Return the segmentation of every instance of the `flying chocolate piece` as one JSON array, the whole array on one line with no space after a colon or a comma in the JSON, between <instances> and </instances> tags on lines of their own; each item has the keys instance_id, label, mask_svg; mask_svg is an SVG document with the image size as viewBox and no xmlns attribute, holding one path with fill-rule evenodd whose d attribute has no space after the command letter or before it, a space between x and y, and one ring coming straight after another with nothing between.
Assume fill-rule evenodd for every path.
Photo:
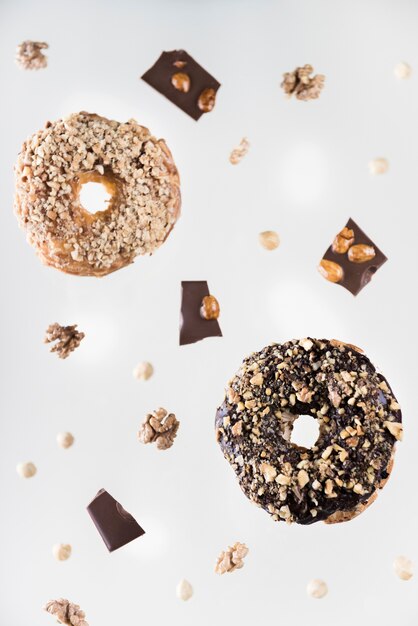
<instances>
[{"instance_id":1,"label":"flying chocolate piece","mask_svg":"<svg viewBox=\"0 0 418 626\"><path fill-rule=\"evenodd\" d=\"M111 552L121 547L144 534L145 532L131 515L105 490L101 489L87 507L89 513L109 552Z\"/></svg>"},{"instance_id":2,"label":"flying chocolate piece","mask_svg":"<svg viewBox=\"0 0 418 626\"><path fill-rule=\"evenodd\" d=\"M204 298L210 296L208 286L206 281L181 281L182 291L181 312L180 329L180 345L194 343L208 337L221 337L222 333L217 319L206 319L202 314L202 307Z\"/></svg>"},{"instance_id":3,"label":"flying chocolate piece","mask_svg":"<svg viewBox=\"0 0 418 626\"><path fill-rule=\"evenodd\" d=\"M318 267L319 272L329 281L340 284L354 295L358 294L370 281L376 271L387 261L386 257L373 242L350 217L345 227L335 236L333 242L324 255Z\"/></svg>"},{"instance_id":4,"label":"flying chocolate piece","mask_svg":"<svg viewBox=\"0 0 418 626\"><path fill-rule=\"evenodd\" d=\"M174 50L167 52L163 52L154 65L143 75L142 79L190 116L197 121L203 114L211 111L215 107L216 94L221 84L201 66L184 50Z\"/></svg>"}]
</instances>

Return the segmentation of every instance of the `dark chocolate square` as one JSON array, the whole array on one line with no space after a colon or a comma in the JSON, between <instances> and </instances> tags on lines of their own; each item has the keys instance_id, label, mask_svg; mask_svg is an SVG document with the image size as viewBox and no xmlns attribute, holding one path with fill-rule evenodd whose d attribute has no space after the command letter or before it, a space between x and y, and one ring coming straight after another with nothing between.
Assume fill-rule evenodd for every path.
<instances>
[{"instance_id":1,"label":"dark chocolate square","mask_svg":"<svg viewBox=\"0 0 418 626\"><path fill-rule=\"evenodd\" d=\"M109 552L111 552L123 546L146 533L131 515L105 490L101 489L89 505L87 509Z\"/></svg>"},{"instance_id":2,"label":"dark chocolate square","mask_svg":"<svg viewBox=\"0 0 418 626\"><path fill-rule=\"evenodd\" d=\"M332 243L327 250L323 257L322 261L330 261L334 266L330 268L338 270L338 265L342 273L342 277L338 280L330 280L345 288L356 296L370 281L377 270L387 261L387 257L383 254L373 241L366 235L354 221L350 218L344 228L354 231L354 240L347 252L341 253L334 251ZM363 262L354 262L349 259L349 249L360 244L372 247L376 255L372 258ZM321 274L326 278L324 271L320 270Z\"/></svg>"},{"instance_id":3,"label":"dark chocolate square","mask_svg":"<svg viewBox=\"0 0 418 626\"><path fill-rule=\"evenodd\" d=\"M143 74L142 79L190 116L197 121L204 112L199 108L198 103L199 98L202 92L207 89L214 89L215 95L221 85L219 82L200 65L184 50L175 50L167 52L163 52L157 61L148 71ZM173 75L178 72L186 73L190 80L190 90L186 93L182 92L174 87L171 80Z\"/></svg>"},{"instance_id":4,"label":"dark chocolate square","mask_svg":"<svg viewBox=\"0 0 418 626\"><path fill-rule=\"evenodd\" d=\"M210 320L204 319L200 313L201 304L204 297L210 295L207 282L205 281L182 281L181 285L182 291L180 328L180 345L194 343L208 337L222 337L220 326L216 319Z\"/></svg>"}]
</instances>

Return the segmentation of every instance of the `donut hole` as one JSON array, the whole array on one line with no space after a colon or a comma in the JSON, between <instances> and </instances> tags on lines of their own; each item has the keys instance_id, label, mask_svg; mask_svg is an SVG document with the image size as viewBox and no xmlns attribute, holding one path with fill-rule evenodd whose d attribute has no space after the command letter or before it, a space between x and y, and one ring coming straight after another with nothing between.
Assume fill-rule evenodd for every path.
<instances>
[{"instance_id":1,"label":"donut hole","mask_svg":"<svg viewBox=\"0 0 418 626\"><path fill-rule=\"evenodd\" d=\"M293 426L291 434L291 443L299 447L309 449L313 447L319 438L320 432L318 421L312 415L299 415L293 423Z\"/></svg>"},{"instance_id":2,"label":"donut hole","mask_svg":"<svg viewBox=\"0 0 418 626\"><path fill-rule=\"evenodd\" d=\"M81 188L79 194L81 205L88 213L93 214L106 211L113 194L109 192L109 190L102 181L97 180L89 181L81 184Z\"/></svg>"}]
</instances>

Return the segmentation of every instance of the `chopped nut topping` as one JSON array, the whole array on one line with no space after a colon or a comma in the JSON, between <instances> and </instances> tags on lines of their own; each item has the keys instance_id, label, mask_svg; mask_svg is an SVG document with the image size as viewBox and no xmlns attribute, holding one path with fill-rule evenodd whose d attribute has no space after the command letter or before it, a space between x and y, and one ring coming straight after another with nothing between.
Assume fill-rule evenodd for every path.
<instances>
[{"instance_id":1,"label":"chopped nut topping","mask_svg":"<svg viewBox=\"0 0 418 626\"><path fill-rule=\"evenodd\" d=\"M259 234L259 239L260 243L265 249L270 251L275 249L279 246L280 242L279 235L274 231L264 231Z\"/></svg>"},{"instance_id":2,"label":"chopped nut topping","mask_svg":"<svg viewBox=\"0 0 418 626\"><path fill-rule=\"evenodd\" d=\"M49 47L47 43L43 42L25 41L19 45L17 49L16 62L22 68L26 70L36 70L45 68L47 65L47 56L41 51Z\"/></svg>"},{"instance_id":3,"label":"chopped nut topping","mask_svg":"<svg viewBox=\"0 0 418 626\"><path fill-rule=\"evenodd\" d=\"M244 157L248 152L250 145L248 139L244 137L241 141L238 147L233 150L230 155L229 159L231 164L235 165L239 163Z\"/></svg>"},{"instance_id":4,"label":"chopped nut topping","mask_svg":"<svg viewBox=\"0 0 418 626\"><path fill-rule=\"evenodd\" d=\"M337 283L337 282L341 281L344 275L343 268L338 264L332 261L322 259L319 264L318 269L322 276L331 282Z\"/></svg>"},{"instance_id":5,"label":"chopped nut topping","mask_svg":"<svg viewBox=\"0 0 418 626\"><path fill-rule=\"evenodd\" d=\"M267 483L274 481L277 475L277 472L274 467L267 463L261 463L260 467L260 471L264 477L264 478Z\"/></svg>"},{"instance_id":6,"label":"chopped nut topping","mask_svg":"<svg viewBox=\"0 0 418 626\"><path fill-rule=\"evenodd\" d=\"M79 606L65 599L60 599L58 600L53 600L48 602L44 608L44 610L56 618L58 622L67 626L89 626L87 621L85 619L85 613L81 610Z\"/></svg>"},{"instance_id":7,"label":"chopped nut topping","mask_svg":"<svg viewBox=\"0 0 418 626\"><path fill-rule=\"evenodd\" d=\"M398 576L400 578L405 581L411 579L413 575L413 565L412 561L404 556L399 556L395 558L393 565L395 572Z\"/></svg>"},{"instance_id":8,"label":"chopped nut topping","mask_svg":"<svg viewBox=\"0 0 418 626\"><path fill-rule=\"evenodd\" d=\"M72 549L71 545L67 544L57 544L55 545L54 545L52 550L54 558L59 561L64 561L69 559L72 553Z\"/></svg>"},{"instance_id":9,"label":"chopped nut topping","mask_svg":"<svg viewBox=\"0 0 418 626\"><path fill-rule=\"evenodd\" d=\"M154 369L151 363L143 361L139 363L135 368L133 372L133 376L138 380L142 381L146 381L150 379L154 373Z\"/></svg>"},{"instance_id":10,"label":"chopped nut topping","mask_svg":"<svg viewBox=\"0 0 418 626\"><path fill-rule=\"evenodd\" d=\"M385 427L397 440L402 441L403 437L403 426L401 423L397 422L385 421L384 424Z\"/></svg>"},{"instance_id":11,"label":"chopped nut topping","mask_svg":"<svg viewBox=\"0 0 418 626\"><path fill-rule=\"evenodd\" d=\"M263 383L263 377L261 373L260 372L258 373L250 379L250 381L251 385L261 386Z\"/></svg>"},{"instance_id":12,"label":"chopped nut topping","mask_svg":"<svg viewBox=\"0 0 418 626\"><path fill-rule=\"evenodd\" d=\"M44 341L44 343L49 343L57 341L55 345L51 347L50 352L57 352L60 359L66 359L80 344L85 335L85 334L76 330L77 325L67 326L62 326L57 323L54 323L48 327Z\"/></svg>"},{"instance_id":13,"label":"chopped nut topping","mask_svg":"<svg viewBox=\"0 0 418 626\"><path fill-rule=\"evenodd\" d=\"M202 317L207 320L215 320L219 318L220 312L220 308L219 304L217 300L213 295L209 295L204 297L202 301L200 312L201 316Z\"/></svg>"},{"instance_id":14,"label":"chopped nut topping","mask_svg":"<svg viewBox=\"0 0 418 626\"><path fill-rule=\"evenodd\" d=\"M298 67L292 72L283 73L283 81L281 85L287 95L290 96L294 95L297 99L305 101L318 98L324 86L325 76L320 74L313 76L309 76L313 73L314 69L311 65L308 64L302 67Z\"/></svg>"},{"instance_id":15,"label":"chopped nut topping","mask_svg":"<svg viewBox=\"0 0 418 626\"><path fill-rule=\"evenodd\" d=\"M350 247L354 242L354 230L344 227L336 236L333 242L332 246L332 250L336 253L340 254L344 254L348 251Z\"/></svg>"},{"instance_id":16,"label":"chopped nut topping","mask_svg":"<svg viewBox=\"0 0 418 626\"><path fill-rule=\"evenodd\" d=\"M220 554L215 568L215 572L221 575L228 572L232 572L243 567L244 563L243 559L246 557L249 551L246 545L239 542L236 542L232 547L230 546Z\"/></svg>"},{"instance_id":17,"label":"chopped nut topping","mask_svg":"<svg viewBox=\"0 0 418 626\"><path fill-rule=\"evenodd\" d=\"M389 167L389 163L387 159L383 158L376 158L369 162L368 166L369 170L372 175L377 175L384 174L388 171Z\"/></svg>"},{"instance_id":18,"label":"chopped nut topping","mask_svg":"<svg viewBox=\"0 0 418 626\"><path fill-rule=\"evenodd\" d=\"M178 90L184 93L188 93L190 89L191 82L188 74L181 72L177 72L172 76L171 81L174 87Z\"/></svg>"},{"instance_id":19,"label":"chopped nut topping","mask_svg":"<svg viewBox=\"0 0 418 626\"><path fill-rule=\"evenodd\" d=\"M58 433L56 440L57 438L57 444L61 447L65 449L67 449L71 447L74 443L74 436L69 432Z\"/></svg>"},{"instance_id":20,"label":"chopped nut topping","mask_svg":"<svg viewBox=\"0 0 418 626\"><path fill-rule=\"evenodd\" d=\"M198 101L198 105L199 109L205 113L212 111L215 105L216 97L216 92L213 88L208 88L203 90L199 97Z\"/></svg>"},{"instance_id":21,"label":"chopped nut topping","mask_svg":"<svg viewBox=\"0 0 418 626\"><path fill-rule=\"evenodd\" d=\"M348 257L351 262L358 263L363 263L368 261L374 258L376 254L374 249L372 246L364 244L358 244L350 247L348 251Z\"/></svg>"},{"instance_id":22,"label":"chopped nut topping","mask_svg":"<svg viewBox=\"0 0 418 626\"><path fill-rule=\"evenodd\" d=\"M145 421L141 426L138 435L139 440L144 444L155 443L158 449L163 450L170 448L173 445L180 423L172 413L169 414L165 409L160 408L151 414L148 414Z\"/></svg>"},{"instance_id":23,"label":"chopped nut topping","mask_svg":"<svg viewBox=\"0 0 418 626\"><path fill-rule=\"evenodd\" d=\"M303 469L301 469L298 474L298 477L297 477L299 485L302 489L309 481L309 474Z\"/></svg>"},{"instance_id":24,"label":"chopped nut topping","mask_svg":"<svg viewBox=\"0 0 418 626\"><path fill-rule=\"evenodd\" d=\"M179 599L185 601L189 600L193 595L193 588L191 584L186 580L182 579L177 586L176 590L176 594Z\"/></svg>"},{"instance_id":25,"label":"chopped nut topping","mask_svg":"<svg viewBox=\"0 0 418 626\"><path fill-rule=\"evenodd\" d=\"M34 476L37 472L37 469L35 465L31 462L27 462L25 463L21 463L17 465L16 470L19 475L24 478L30 478Z\"/></svg>"},{"instance_id":26,"label":"chopped nut topping","mask_svg":"<svg viewBox=\"0 0 418 626\"><path fill-rule=\"evenodd\" d=\"M314 579L309 582L307 586L307 592L309 596L316 599L320 599L326 596L328 592L327 584L323 581L318 579Z\"/></svg>"}]
</instances>

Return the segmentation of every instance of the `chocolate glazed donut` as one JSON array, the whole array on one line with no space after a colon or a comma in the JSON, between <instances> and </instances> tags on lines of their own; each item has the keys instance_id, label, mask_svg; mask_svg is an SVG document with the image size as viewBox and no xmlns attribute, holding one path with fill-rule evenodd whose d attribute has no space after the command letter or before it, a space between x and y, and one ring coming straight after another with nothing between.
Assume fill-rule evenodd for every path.
<instances>
[{"instance_id":1,"label":"chocolate glazed donut","mask_svg":"<svg viewBox=\"0 0 418 626\"><path fill-rule=\"evenodd\" d=\"M225 457L231 464L246 496L269 513L274 520L310 524L320 521L333 523L351 520L372 503L390 475L396 442L402 438L401 410L389 385L358 347L335 340L320 340L307 338L269 346L245 359L238 372L228 385L225 400L216 413L216 436ZM301 414L314 416L319 426L319 437L310 450L292 443L291 436L294 422Z\"/></svg>"}]
</instances>

